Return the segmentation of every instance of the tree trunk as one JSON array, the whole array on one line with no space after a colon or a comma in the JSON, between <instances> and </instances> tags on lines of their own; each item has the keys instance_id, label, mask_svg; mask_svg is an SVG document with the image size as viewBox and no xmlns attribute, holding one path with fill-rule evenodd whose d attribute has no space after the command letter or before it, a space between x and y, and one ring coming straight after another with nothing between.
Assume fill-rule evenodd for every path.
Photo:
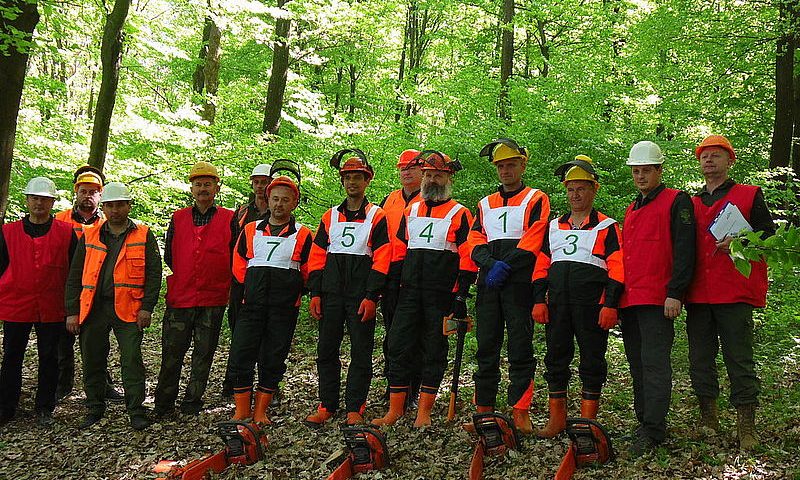
<instances>
[{"instance_id":1,"label":"tree trunk","mask_svg":"<svg viewBox=\"0 0 800 480\"><path fill-rule=\"evenodd\" d=\"M198 54L199 61L196 65L193 75L193 89L195 93L202 94L205 88L205 60L207 56L209 47L209 40L211 33L212 27L214 24L213 19L209 16L205 17L201 47Z\"/></svg>"},{"instance_id":2,"label":"tree trunk","mask_svg":"<svg viewBox=\"0 0 800 480\"><path fill-rule=\"evenodd\" d=\"M543 20L539 19L537 21L538 38L537 41L539 45L540 52L543 58L542 67L540 74L541 77L546 78L549 74L550 52L550 47L548 42L547 33L545 29L547 23Z\"/></svg>"},{"instance_id":3,"label":"tree trunk","mask_svg":"<svg viewBox=\"0 0 800 480\"><path fill-rule=\"evenodd\" d=\"M356 73L357 71L355 64L350 64L348 68L349 72L349 107L348 112L351 118L351 120L353 116L355 111L356 95L357 77Z\"/></svg>"},{"instance_id":4,"label":"tree trunk","mask_svg":"<svg viewBox=\"0 0 800 480\"><path fill-rule=\"evenodd\" d=\"M793 102L794 46L794 40L791 32L787 32L776 40L775 87L775 114L769 164L770 168L790 166L792 135L794 129L792 108ZM780 8L782 18L784 19L791 14L782 2Z\"/></svg>"},{"instance_id":5,"label":"tree trunk","mask_svg":"<svg viewBox=\"0 0 800 480\"><path fill-rule=\"evenodd\" d=\"M14 42L8 47L7 55L0 55L0 84L3 92L0 96L0 226L4 223L8 201L10 180L17 122L29 54L28 50L18 48L19 42ZM17 40L30 41L39 19L39 15L36 1L14 0L6 0L5 7L12 11L18 9L18 15L12 21L0 14L0 35L6 36L12 36Z\"/></svg>"},{"instance_id":6,"label":"tree trunk","mask_svg":"<svg viewBox=\"0 0 800 480\"><path fill-rule=\"evenodd\" d=\"M106 16L101 47L101 62L102 68L100 89L98 95L90 148L88 163L101 170L103 169L107 152L111 121L118 87L124 37L123 29L132 0L116 0L112 11Z\"/></svg>"},{"instance_id":7,"label":"tree trunk","mask_svg":"<svg viewBox=\"0 0 800 480\"><path fill-rule=\"evenodd\" d=\"M289 46L288 39L290 27L290 19L284 17L276 19L274 47L270 80L268 86L262 132L277 135L280 127L282 106L286 86L289 62ZM286 0L278 0L278 8L282 8Z\"/></svg>"},{"instance_id":8,"label":"tree trunk","mask_svg":"<svg viewBox=\"0 0 800 480\"><path fill-rule=\"evenodd\" d=\"M336 86L335 97L334 114L337 114L339 109L341 97L341 88L343 77L343 67L339 66L336 70Z\"/></svg>"},{"instance_id":9,"label":"tree trunk","mask_svg":"<svg viewBox=\"0 0 800 480\"><path fill-rule=\"evenodd\" d=\"M501 50L500 86L499 105L500 118L510 120L510 104L508 96L508 81L512 74L513 67L514 45L514 29L513 22L515 10L514 0L503 0L502 18L501 27L502 31Z\"/></svg>"},{"instance_id":10,"label":"tree trunk","mask_svg":"<svg viewBox=\"0 0 800 480\"><path fill-rule=\"evenodd\" d=\"M404 28L404 37L399 66L397 88L395 122L399 122L402 116L403 105L402 98L402 88L405 75L407 52L409 46L410 14L410 5L406 15L406 20Z\"/></svg>"},{"instance_id":11,"label":"tree trunk","mask_svg":"<svg viewBox=\"0 0 800 480\"><path fill-rule=\"evenodd\" d=\"M212 125L215 121L216 109L216 95L218 90L221 49L220 45L221 41L221 33L216 24L212 21L209 35L208 48L203 71L206 91L205 100L201 117Z\"/></svg>"}]
</instances>

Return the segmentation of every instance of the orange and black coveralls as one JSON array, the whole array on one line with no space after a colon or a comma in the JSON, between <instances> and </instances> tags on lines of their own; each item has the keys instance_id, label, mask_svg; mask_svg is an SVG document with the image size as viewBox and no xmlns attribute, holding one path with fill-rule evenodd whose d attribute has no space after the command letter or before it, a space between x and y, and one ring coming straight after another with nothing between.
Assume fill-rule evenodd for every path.
<instances>
[{"instance_id":1,"label":"orange and black coveralls","mask_svg":"<svg viewBox=\"0 0 800 480\"><path fill-rule=\"evenodd\" d=\"M442 318L453 312L453 305L456 294L465 297L476 276L477 268L469 257L468 232L473 219L469 210L451 199L443 202L424 201L407 208L396 235L401 241L393 253L393 263L402 261L401 285L398 303L393 325L388 334L389 356L387 360L390 392L399 393L408 387L411 379L413 362L411 357L417 352L417 339L422 338L422 352L421 393L436 394L446 369L448 350L448 341L442 330ZM449 216L451 220L441 246L436 246L436 229L428 226L430 219L441 221ZM409 217L418 217L411 221L423 223L421 228L410 228Z\"/></svg>"},{"instance_id":2,"label":"orange and black coveralls","mask_svg":"<svg viewBox=\"0 0 800 480\"><path fill-rule=\"evenodd\" d=\"M421 200L420 191L416 191L406 196L402 188L392 192L384 198L380 205L385 213L391 243L394 249L397 244L402 242L395 234L399 228L405 209L409 206ZM381 310L386 333L382 344L384 357L388 357L388 332L391 327L399 296L401 269L402 271L402 262L394 262L390 266L385 287L381 297ZM421 367L421 356L416 354L415 358L418 372ZM387 374L388 363L384 362L385 368L384 374Z\"/></svg>"},{"instance_id":3,"label":"orange and black coveralls","mask_svg":"<svg viewBox=\"0 0 800 480\"><path fill-rule=\"evenodd\" d=\"M270 224L268 219L247 223L239 237L233 257L233 271L236 278L245 288L244 301L237 327L233 333L227 373L229 382L235 391L249 391L253 385L253 368L257 360L259 365L258 388L265 393L274 393L286 370L285 361L288 355L297 322L300 300L305 282L308 277L308 262L312 241L311 231L306 227L298 224L292 216L287 224L275 226Z\"/></svg>"},{"instance_id":4,"label":"orange and black coveralls","mask_svg":"<svg viewBox=\"0 0 800 480\"><path fill-rule=\"evenodd\" d=\"M364 298L377 301L385 283L391 257L391 248L384 211L365 198L359 210L351 211L346 208L346 201L323 214L314 238L310 254L308 286L312 297L321 296L322 318L319 322L319 334L317 348L317 363L320 399L323 408L332 413L338 409L340 394L340 348L346 326L351 342L351 357L345 389L345 406L348 412L363 412L372 376L372 353L374 345L375 319L362 323L357 311ZM337 231L331 232L331 218L335 214Z\"/></svg>"},{"instance_id":5,"label":"orange and black coveralls","mask_svg":"<svg viewBox=\"0 0 800 480\"><path fill-rule=\"evenodd\" d=\"M528 411L532 397L535 362L532 345L533 329L530 312L533 305L531 282L536 258L540 251L550 212L549 198L544 192L524 186L515 191L505 192L500 186L497 192L486 197L480 202L469 237L472 259L480 268L476 306L476 335L478 346L476 357L478 368L474 376L476 386L475 397L476 405L494 407L500 380L499 364L505 328L508 332L509 385L507 393L508 405ZM486 288L485 277L496 261L502 261L513 268L506 283L499 289Z\"/></svg>"},{"instance_id":6,"label":"orange and black coveralls","mask_svg":"<svg viewBox=\"0 0 800 480\"><path fill-rule=\"evenodd\" d=\"M590 255L580 261L570 260L570 255L580 255L581 250L576 242L579 236L566 234L566 244L561 247L561 252L552 252L551 247L554 238L549 232L557 222L559 231L592 231L608 217L594 209L579 227L573 230L568 213L550 223L534 273L534 303L544 303L547 297L550 321L546 326L547 352L545 358L545 375L551 398L565 397L570 377L570 364L574 355L574 338L577 339L580 353L579 374L583 388L583 400L598 400L607 376L607 364L605 357L609 333L598 325L601 307L617 308L623 288L624 275L622 258L620 225L612 220L604 223L614 222L597 231Z\"/></svg>"},{"instance_id":7,"label":"orange and black coveralls","mask_svg":"<svg viewBox=\"0 0 800 480\"><path fill-rule=\"evenodd\" d=\"M231 222L232 240L231 248L233 249L241 232L247 224L265 219L268 213L268 210L263 213L259 212L254 201L237 207ZM244 286L234 277L231 285L227 319L230 330L233 332L243 304Z\"/></svg>"}]
</instances>

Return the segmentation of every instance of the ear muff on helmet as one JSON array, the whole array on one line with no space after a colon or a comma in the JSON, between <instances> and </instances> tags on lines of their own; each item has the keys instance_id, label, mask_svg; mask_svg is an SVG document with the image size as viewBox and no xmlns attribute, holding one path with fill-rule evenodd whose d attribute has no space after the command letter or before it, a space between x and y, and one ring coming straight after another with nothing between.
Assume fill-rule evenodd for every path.
<instances>
[{"instance_id":1,"label":"ear muff on helmet","mask_svg":"<svg viewBox=\"0 0 800 480\"><path fill-rule=\"evenodd\" d=\"M494 141L487 144L480 150L479 156L486 156L490 162L494 162L493 153L496 147L502 144L519 153L519 155L527 159L528 155L527 150L512 139L506 138L499 138Z\"/></svg>"},{"instance_id":2,"label":"ear muff on helmet","mask_svg":"<svg viewBox=\"0 0 800 480\"><path fill-rule=\"evenodd\" d=\"M418 162L422 169L423 170L438 170L447 171L454 175L458 171L463 170L463 167L459 160L452 160L448 155L436 150L424 150L418 154L410 163Z\"/></svg>"},{"instance_id":3,"label":"ear muff on helmet","mask_svg":"<svg viewBox=\"0 0 800 480\"><path fill-rule=\"evenodd\" d=\"M286 173L295 178L297 184L301 183L301 176L299 164L294 161L286 159L277 159L271 164L269 177L274 178L281 173Z\"/></svg>"},{"instance_id":4,"label":"ear muff on helmet","mask_svg":"<svg viewBox=\"0 0 800 480\"><path fill-rule=\"evenodd\" d=\"M369 163L366 155L361 149L354 148L340 150L333 155L330 160L330 165L340 173L340 174L350 172L364 172L370 180L374 175L374 171L372 167ZM353 154L345 160L344 164L341 163L347 154ZM350 162L354 159L359 160L356 162Z\"/></svg>"},{"instance_id":5,"label":"ear muff on helmet","mask_svg":"<svg viewBox=\"0 0 800 480\"><path fill-rule=\"evenodd\" d=\"M563 182L568 171L572 168L576 166L586 171L593 177L595 181L599 181L599 176L591 163L587 162L587 161L577 158L560 166L555 170L554 174Z\"/></svg>"}]
</instances>

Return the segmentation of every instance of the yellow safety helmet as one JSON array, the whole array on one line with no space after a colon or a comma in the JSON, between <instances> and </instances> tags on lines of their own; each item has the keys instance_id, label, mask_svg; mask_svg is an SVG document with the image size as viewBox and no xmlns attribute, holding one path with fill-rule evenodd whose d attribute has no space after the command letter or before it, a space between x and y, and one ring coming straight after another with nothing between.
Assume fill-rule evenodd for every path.
<instances>
[{"instance_id":1,"label":"yellow safety helmet","mask_svg":"<svg viewBox=\"0 0 800 480\"><path fill-rule=\"evenodd\" d=\"M77 191L81 183L87 183L97 185L100 191L102 190L105 181L105 177L100 169L89 165L85 165L78 168L74 173L73 177L74 191Z\"/></svg>"},{"instance_id":2,"label":"yellow safety helmet","mask_svg":"<svg viewBox=\"0 0 800 480\"><path fill-rule=\"evenodd\" d=\"M527 161L528 157L527 151L524 147L520 147L516 141L506 138L500 138L485 145L480 151L479 155L488 157L493 164L503 160L516 158L520 158Z\"/></svg>"},{"instance_id":3,"label":"yellow safety helmet","mask_svg":"<svg viewBox=\"0 0 800 480\"><path fill-rule=\"evenodd\" d=\"M207 162L203 161L198 161L192 168L187 179L191 182L194 178L201 177L212 177L219 181L220 179L217 169L211 164Z\"/></svg>"},{"instance_id":4,"label":"yellow safety helmet","mask_svg":"<svg viewBox=\"0 0 800 480\"><path fill-rule=\"evenodd\" d=\"M599 187L598 176L592 164L592 160L589 156L581 154L576 156L573 161L568 162L560 166L555 172L555 176L560 176L563 184L566 185L567 181L580 180L592 182Z\"/></svg>"}]
</instances>

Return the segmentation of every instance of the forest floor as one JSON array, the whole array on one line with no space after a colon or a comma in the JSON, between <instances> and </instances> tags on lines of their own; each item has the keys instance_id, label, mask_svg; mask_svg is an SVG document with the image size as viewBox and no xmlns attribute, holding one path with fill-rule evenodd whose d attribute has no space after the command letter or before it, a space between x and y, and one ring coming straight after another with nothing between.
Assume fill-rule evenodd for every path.
<instances>
[{"instance_id":1,"label":"forest floor","mask_svg":"<svg viewBox=\"0 0 800 480\"><path fill-rule=\"evenodd\" d=\"M673 353L674 385L667 440L656 452L632 461L625 452L629 444L620 438L634 428L631 386L621 338L612 334L608 348L609 376L598 419L611 432L618 455L615 461L605 466L577 472L574 478L657 479L800 479L800 314L796 309L800 301L800 281L792 279L786 284L774 285L768 308L756 312L756 353L762 385L761 405L756 416L762 444L753 454L739 453L736 441L735 411L727 403L728 386L723 364L719 363L724 396L720 398L721 432L710 438L697 430L697 406L689 385L686 340L682 319L677 320ZM55 409L56 426L49 429L37 428L32 415L36 354L30 346L23 374L23 396L18 417L0 431L0 479L155 479L151 469L160 459L190 460L223 447L213 431L214 423L231 418L234 406L221 398L221 387L229 345L229 335L224 330L206 395L206 409L198 416L176 416L137 433L130 428L122 405L111 403L102 422L82 432L77 428L84 414L80 374L73 394ZM267 428L269 443L265 459L253 466L231 468L216 479L325 479L337 465L343 444L337 423L313 431L300 422L316 405L315 329L309 317L303 312L289 359L282 404L270 412L273 425ZM364 479L465 479L473 446L470 436L459 427L474 411L468 400L472 397L475 341L469 333L461 379L459 419L451 425L445 423L450 373L446 374L434 412L434 426L420 430L412 429L413 413L391 428L385 429L392 462L389 470L360 475ZM553 476L569 442L564 436L553 440L524 439L522 452L486 462L485 479L531 478L547 479ZM543 377L544 330L537 326L535 340L538 362L532 419L540 426L547 419L546 390ZM149 327L143 345L149 394L153 393L160 363L160 324ZM372 385L366 419L383 415L385 408L381 398L386 380L377 374ZM576 416L579 409L579 387L575 373L570 396L570 413ZM377 329L374 372L382 372L384 364L379 345L383 332ZM112 341L111 369L117 384L121 386L116 344ZM505 409L504 388L497 405ZM152 407L151 395L145 405Z\"/></svg>"}]
</instances>

